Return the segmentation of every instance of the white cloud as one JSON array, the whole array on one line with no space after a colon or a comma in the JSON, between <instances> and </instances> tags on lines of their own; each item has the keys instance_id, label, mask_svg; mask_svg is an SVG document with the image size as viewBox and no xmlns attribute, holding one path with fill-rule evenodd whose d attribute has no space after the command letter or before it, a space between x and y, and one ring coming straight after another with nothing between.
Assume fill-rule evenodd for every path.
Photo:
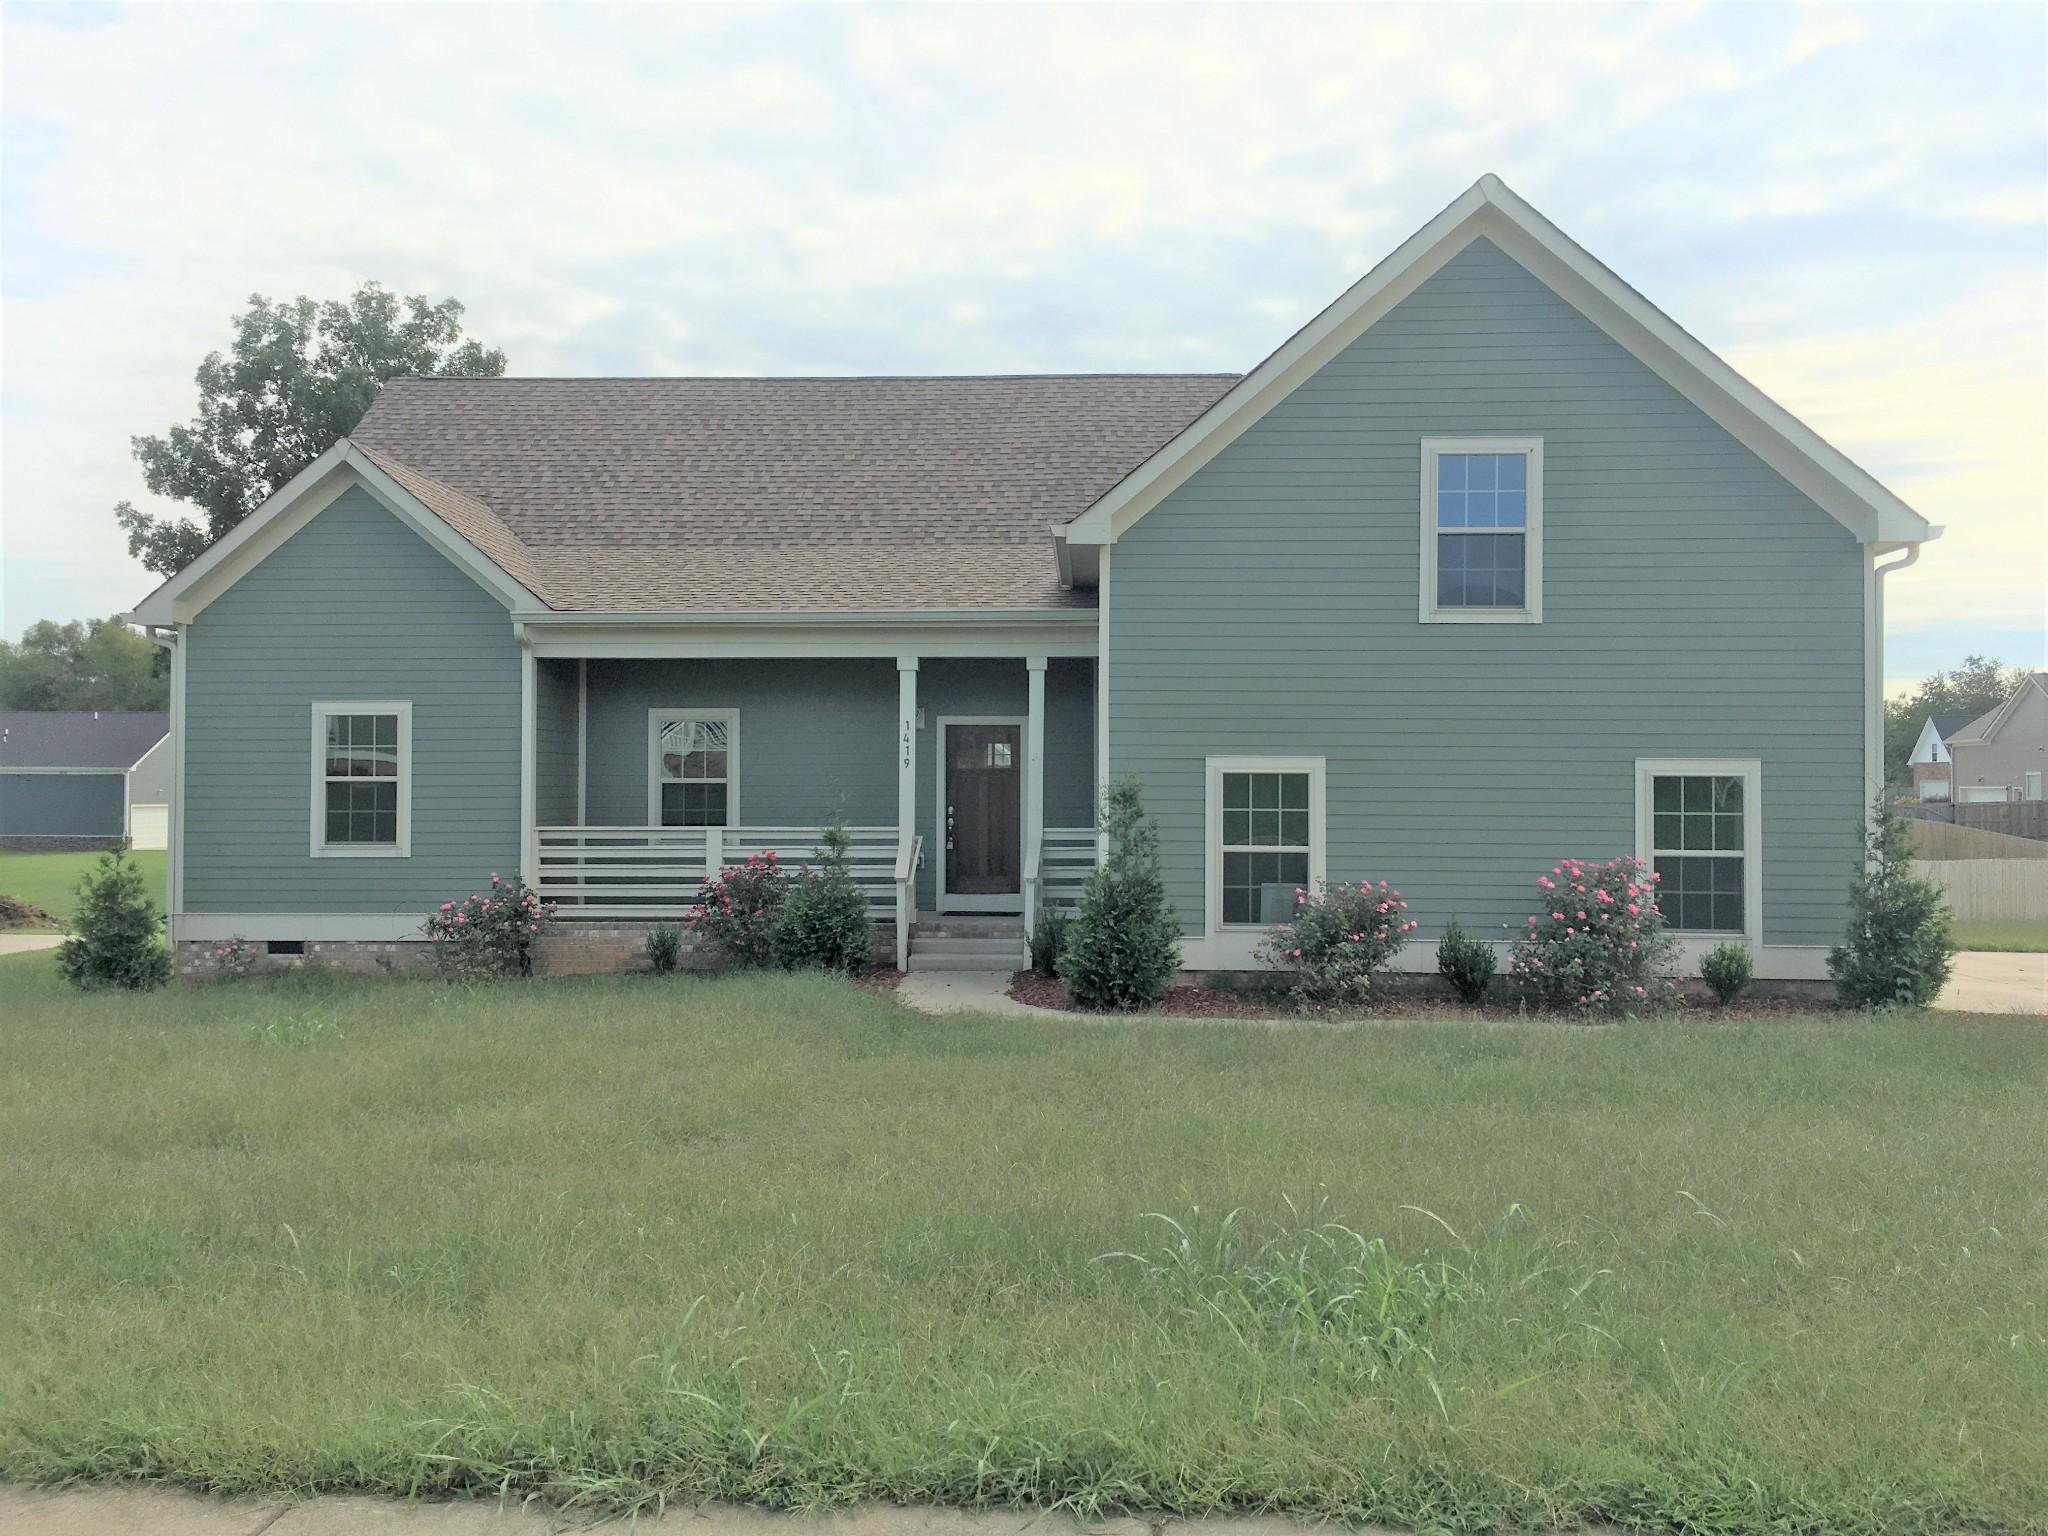
<instances>
[{"instance_id":1,"label":"white cloud","mask_svg":"<svg viewBox=\"0 0 2048 1536\"><path fill-rule=\"evenodd\" d=\"M126 439L189 415L192 369L248 293L338 295L366 277L467 302L472 329L531 373L1246 367L1483 171L1495 169L1642 290L1953 531L1901 588L1895 609L2039 615L2038 496L2028 498L2040 408L2041 13L1988 8L1570 7L1027 7L148 6L81 28L74 13L5 7L6 291L0 347L4 625L127 606L151 584L124 556L106 508L141 491Z\"/></svg>"}]
</instances>

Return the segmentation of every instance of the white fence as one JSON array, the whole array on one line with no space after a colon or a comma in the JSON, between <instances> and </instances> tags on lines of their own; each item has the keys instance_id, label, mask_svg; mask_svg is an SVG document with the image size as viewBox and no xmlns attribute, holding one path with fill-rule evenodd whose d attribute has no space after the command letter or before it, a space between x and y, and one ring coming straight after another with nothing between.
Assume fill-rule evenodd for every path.
<instances>
[{"instance_id":1,"label":"white fence","mask_svg":"<svg viewBox=\"0 0 2048 1536\"><path fill-rule=\"evenodd\" d=\"M2048 922L2048 860L2026 859L1964 859L1935 861L1915 860L1915 871L1944 890L1952 910L1959 919Z\"/></svg>"}]
</instances>

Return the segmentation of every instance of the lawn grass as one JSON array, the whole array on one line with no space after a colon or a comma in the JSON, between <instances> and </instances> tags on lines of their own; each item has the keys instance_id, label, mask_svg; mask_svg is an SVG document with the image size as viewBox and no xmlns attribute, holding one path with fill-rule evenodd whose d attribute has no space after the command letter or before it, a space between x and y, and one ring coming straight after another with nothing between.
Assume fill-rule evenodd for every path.
<instances>
[{"instance_id":1,"label":"lawn grass","mask_svg":"<svg viewBox=\"0 0 2048 1536\"><path fill-rule=\"evenodd\" d=\"M96 865L101 854L97 851L34 852L0 851L0 893L28 902L64 921L72 913L78 880ZM147 890L160 907L165 900L166 856L165 851L138 851L133 855L143 875Z\"/></svg>"},{"instance_id":2,"label":"lawn grass","mask_svg":"<svg viewBox=\"0 0 2048 1536\"><path fill-rule=\"evenodd\" d=\"M528 1490L622 1507L664 1495L811 1506L859 1498L1203 1510L1277 1507L1440 1530L1553 1527L1598 1518L1672 1531L1900 1532L2048 1530L2048 1034L2037 1019L1940 1016L1594 1027L1418 1021L1335 1028L928 1017L822 978L591 979L492 989L303 977L129 997L67 993L44 955L0 961L0 1476L29 1480L150 1476L227 1489ZM1310 1228L1329 1219L1386 1242L1401 1338L1361 1323Z\"/></svg>"},{"instance_id":3,"label":"lawn grass","mask_svg":"<svg viewBox=\"0 0 2048 1536\"><path fill-rule=\"evenodd\" d=\"M1954 936L1959 949L1969 951L2048 952L2048 923L2021 921L1957 919L1954 924Z\"/></svg>"}]
</instances>

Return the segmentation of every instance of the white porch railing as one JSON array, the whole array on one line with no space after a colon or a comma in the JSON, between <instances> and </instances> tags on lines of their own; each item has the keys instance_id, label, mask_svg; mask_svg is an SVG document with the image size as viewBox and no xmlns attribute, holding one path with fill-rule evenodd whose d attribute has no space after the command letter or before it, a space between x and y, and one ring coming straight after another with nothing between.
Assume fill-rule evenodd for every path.
<instances>
[{"instance_id":1,"label":"white porch railing","mask_svg":"<svg viewBox=\"0 0 2048 1536\"><path fill-rule=\"evenodd\" d=\"M718 869L770 850L789 871L816 860L818 828L553 827L536 828L535 889L543 899L557 903L557 916L566 919L677 919L694 904L702 882ZM906 898L921 850L921 839L900 837L896 827L851 827L851 873L884 920L895 921L905 914Z\"/></svg>"},{"instance_id":2,"label":"white porch railing","mask_svg":"<svg viewBox=\"0 0 2048 1536\"><path fill-rule=\"evenodd\" d=\"M1024 911L1028 931L1041 907L1070 910L1077 904L1083 885L1097 863L1097 834L1094 828L1048 828L1044 829L1040 844L1026 851L1024 875Z\"/></svg>"}]
</instances>

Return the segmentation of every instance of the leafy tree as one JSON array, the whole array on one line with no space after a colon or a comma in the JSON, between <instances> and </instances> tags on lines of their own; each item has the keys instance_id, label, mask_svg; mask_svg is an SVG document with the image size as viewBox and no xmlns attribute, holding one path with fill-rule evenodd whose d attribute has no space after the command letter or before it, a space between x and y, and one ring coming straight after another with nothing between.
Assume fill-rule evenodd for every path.
<instances>
[{"instance_id":1,"label":"leafy tree","mask_svg":"<svg viewBox=\"0 0 2048 1536\"><path fill-rule=\"evenodd\" d=\"M45 619L29 626L18 643L0 642L0 710L51 710L163 711L169 707L169 655L116 618L59 624Z\"/></svg>"},{"instance_id":2,"label":"leafy tree","mask_svg":"<svg viewBox=\"0 0 2048 1536\"><path fill-rule=\"evenodd\" d=\"M370 281L345 301L315 302L303 296L285 303L252 294L248 309L237 317L230 357L211 352L198 368L199 414L190 424L130 440L150 493L191 503L205 515L205 527L183 518L155 517L123 501L114 513L128 535L130 553L151 570L168 577L190 562L343 436L354 430L385 380L397 376L497 377L505 373L506 355L463 336L459 301L398 296Z\"/></svg>"},{"instance_id":3,"label":"leafy tree","mask_svg":"<svg viewBox=\"0 0 2048 1536\"><path fill-rule=\"evenodd\" d=\"M58 962L66 978L79 987L151 990L171 980L174 964L164 939L161 911L148 895L140 868L122 846L104 852L96 869L82 877L70 926L72 935L58 948Z\"/></svg>"},{"instance_id":4,"label":"leafy tree","mask_svg":"<svg viewBox=\"0 0 2048 1536\"><path fill-rule=\"evenodd\" d=\"M1131 1010L1161 1001L1180 965L1180 924L1165 891L1157 828L1144 810L1138 780L1127 777L1112 784L1103 794L1102 821L1108 847L1106 860L1087 879L1068 936L1055 964L1076 1006L1091 1010Z\"/></svg>"},{"instance_id":5,"label":"leafy tree","mask_svg":"<svg viewBox=\"0 0 2048 1536\"><path fill-rule=\"evenodd\" d=\"M1927 677L1912 693L1884 704L1884 750L1886 782L1899 786L1910 782L1911 775L1907 760L1927 716L1934 714L1982 715L2004 701L2025 679L2026 671L1980 655L1969 655L1958 666Z\"/></svg>"},{"instance_id":6,"label":"leafy tree","mask_svg":"<svg viewBox=\"0 0 2048 1536\"><path fill-rule=\"evenodd\" d=\"M1865 832L1866 860L1853 877L1849 895L1850 917L1844 943L1831 949L1827 966L1843 999L1859 1009L1924 1008L1931 1004L1949 978L1955 946L1952 933L1952 915L1939 888L1914 873L1908 822L1882 800L1875 804Z\"/></svg>"}]
</instances>

